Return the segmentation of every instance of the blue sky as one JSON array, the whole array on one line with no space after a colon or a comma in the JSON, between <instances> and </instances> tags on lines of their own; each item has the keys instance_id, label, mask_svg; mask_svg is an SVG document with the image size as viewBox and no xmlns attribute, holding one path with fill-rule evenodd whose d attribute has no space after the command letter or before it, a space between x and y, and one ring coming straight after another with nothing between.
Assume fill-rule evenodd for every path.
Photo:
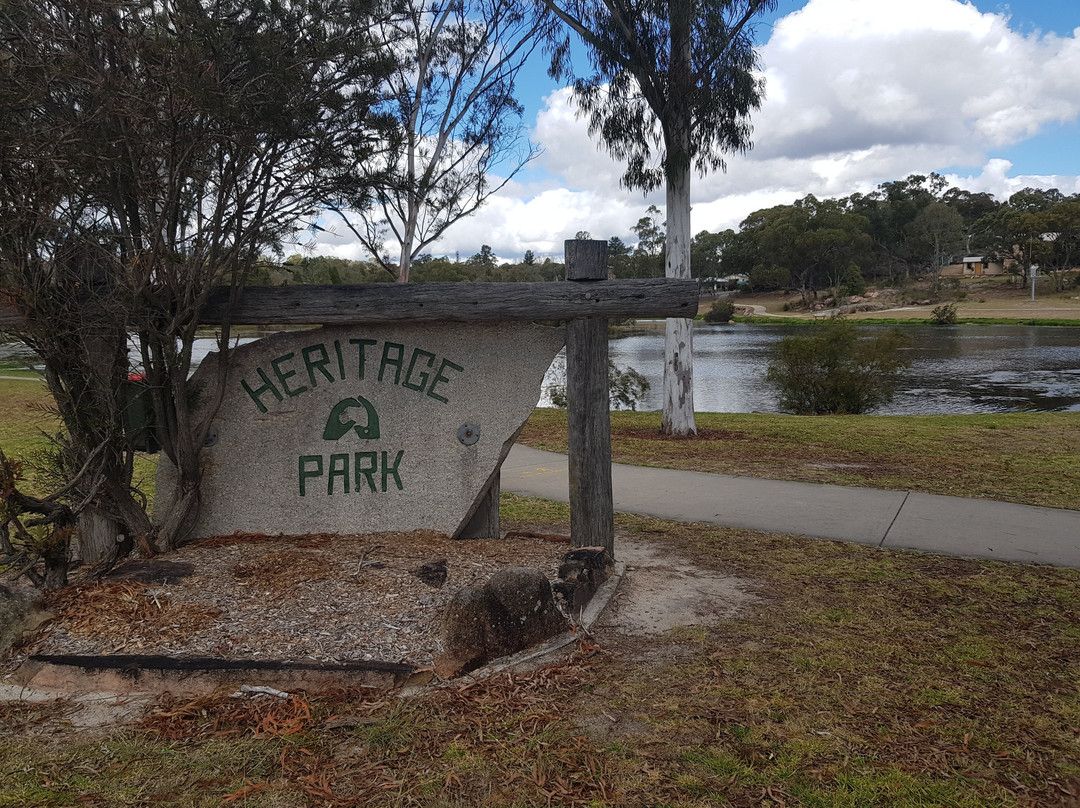
<instances>
[{"instance_id":1,"label":"blue sky","mask_svg":"<svg viewBox=\"0 0 1080 808\"><path fill-rule=\"evenodd\" d=\"M753 117L755 149L728 159L728 172L694 180L692 224L694 231L733 228L753 210L794 201L811 192L820 197L842 196L915 173L942 172L954 185L1004 198L1024 186L1057 187L1067 194L1080 192L1080 0L817 0L781 0L777 11L759 23L758 36L766 90L766 102ZM502 259L516 260L529 248L539 255L560 255L563 240L584 229L599 239L617 235L631 242L630 228L652 203L663 208L663 192L646 197L618 186L622 169L591 141L566 92L549 80L539 59L518 82L530 136L545 152L474 216L453 226L431 252L470 255L488 243ZM357 245L340 236L315 248L352 258L364 257Z\"/></svg>"}]
</instances>

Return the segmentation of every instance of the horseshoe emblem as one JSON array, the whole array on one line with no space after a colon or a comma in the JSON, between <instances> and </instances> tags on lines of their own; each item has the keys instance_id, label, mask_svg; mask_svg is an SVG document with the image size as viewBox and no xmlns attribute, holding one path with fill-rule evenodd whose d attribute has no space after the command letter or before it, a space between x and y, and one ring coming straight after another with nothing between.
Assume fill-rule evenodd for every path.
<instances>
[{"instance_id":1,"label":"horseshoe emblem","mask_svg":"<svg viewBox=\"0 0 1080 808\"><path fill-rule=\"evenodd\" d=\"M343 437L352 429L362 440L374 440L380 437L379 419L375 409L371 403L360 395L354 398L347 398L337 403L330 413L323 435L323 439L329 441L337 441ZM362 426L352 419L344 419L346 412L352 409L364 409L366 418L366 425Z\"/></svg>"}]
</instances>

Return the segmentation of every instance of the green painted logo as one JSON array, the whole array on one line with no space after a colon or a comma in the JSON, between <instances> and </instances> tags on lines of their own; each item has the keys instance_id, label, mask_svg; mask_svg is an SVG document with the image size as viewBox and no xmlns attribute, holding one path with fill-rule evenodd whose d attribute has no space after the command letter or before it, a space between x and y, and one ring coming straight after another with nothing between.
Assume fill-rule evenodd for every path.
<instances>
[{"instance_id":1,"label":"green painted logo","mask_svg":"<svg viewBox=\"0 0 1080 808\"><path fill-rule=\"evenodd\" d=\"M353 398L346 398L336 404L330 414L323 435L323 439L329 441L338 441L352 429L362 440L374 440L380 437L379 419L376 410L370 402L361 396ZM348 411L355 409L361 409L365 410L366 425L362 426L352 419L345 420L344 416Z\"/></svg>"}]
</instances>

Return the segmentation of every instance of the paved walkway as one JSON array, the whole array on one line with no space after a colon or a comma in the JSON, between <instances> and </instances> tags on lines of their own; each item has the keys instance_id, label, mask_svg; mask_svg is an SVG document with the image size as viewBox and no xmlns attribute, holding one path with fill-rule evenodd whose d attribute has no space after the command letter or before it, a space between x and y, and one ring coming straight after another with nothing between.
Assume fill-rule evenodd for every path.
<instances>
[{"instance_id":1,"label":"paved walkway","mask_svg":"<svg viewBox=\"0 0 1080 808\"><path fill-rule=\"evenodd\" d=\"M614 510L678 520L860 543L893 548L906 548L964 556L1049 564L1080 568L1080 511L1045 508L992 501L903 492L729 476L613 464ZM515 445L502 468L501 486L504 491L562 501L568 501L567 456Z\"/></svg>"}]
</instances>

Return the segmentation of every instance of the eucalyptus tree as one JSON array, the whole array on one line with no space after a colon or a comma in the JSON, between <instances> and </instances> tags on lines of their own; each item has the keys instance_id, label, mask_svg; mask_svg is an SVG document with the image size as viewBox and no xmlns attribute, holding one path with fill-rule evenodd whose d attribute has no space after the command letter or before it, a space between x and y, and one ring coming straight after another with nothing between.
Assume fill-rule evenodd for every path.
<instances>
[{"instance_id":1,"label":"eucalyptus tree","mask_svg":"<svg viewBox=\"0 0 1080 808\"><path fill-rule=\"evenodd\" d=\"M963 217L955 209L940 201L934 201L922 209L908 226L909 236L918 253L922 255L931 277L931 294L938 294L942 269L955 255L956 251L962 249L965 245Z\"/></svg>"},{"instance_id":2,"label":"eucalyptus tree","mask_svg":"<svg viewBox=\"0 0 1080 808\"><path fill-rule=\"evenodd\" d=\"M1055 292L1064 291L1067 276L1080 262L1080 194L1069 197L1063 197L1047 209L1030 214L1029 230L1039 233L1033 242L1033 255L1041 270L1053 278Z\"/></svg>"},{"instance_id":3,"label":"eucalyptus tree","mask_svg":"<svg viewBox=\"0 0 1080 808\"><path fill-rule=\"evenodd\" d=\"M389 80L391 106L401 128L384 160L358 164L358 171L390 174L391 182L378 181L372 202L363 197L351 200L356 214L340 211L348 227L377 262L401 282L408 282L412 261L456 222L474 213L540 152L522 132L523 107L514 94L517 75L543 38L548 15L542 6L510 0L407 0L385 28L400 61ZM387 239L395 243L400 257L394 262L387 253Z\"/></svg>"},{"instance_id":4,"label":"eucalyptus tree","mask_svg":"<svg viewBox=\"0 0 1080 808\"><path fill-rule=\"evenodd\" d=\"M667 228L666 276L690 279L690 181L693 168L702 174L725 167L725 155L750 148L750 113L761 105L764 81L755 73L757 60L752 38L752 21L759 12L776 7L776 0L541 0L588 47L591 75L574 77L568 37L555 44L551 70L556 77L573 77L575 98L588 117L590 133L599 136L613 156L627 162L622 184L646 192L666 186ZM672 434L696 434L693 407L693 348L691 320L670 319L666 336L662 431Z\"/></svg>"},{"instance_id":5,"label":"eucalyptus tree","mask_svg":"<svg viewBox=\"0 0 1080 808\"><path fill-rule=\"evenodd\" d=\"M35 543L16 511L37 511L56 522L93 507L119 532L159 550L175 546L199 508L200 453L211 433L214 405L196 422L186 406L201 393L188 381L196 329L211 292L224 286L234 300L263 256L296 237L303 223L326 201L363 192L352 166L369 158L385 140L378 108L390 51L375 40L376 4L367 0L5 0L0 9L0 298L24 315L4 327L38 352L62 420L57 487L49 499L68 503L67 514L27 501L2 513L27 548ZM177 495L171 503L157 503L153 526L132 481L135 446L125 423L130 338L134 338L157 417L156 438L178 473ZM224 379L229 330L223 327L215 372ZM53 546L68 541L70 530L52 531ZM16 484L15 465L5 463L4 475Z\"/></svg>"},{"instance_id":6,"label":"eucalyptus tree","mask_svg":"<svg viewBox=\"0 0 1080 808\"><path fill-rule=\"evenodd\" d=\"M868 219L868 230L878 255L878 264L894 279L907 279L922 263L923 254L912 233L911 225L922 210L935 201L940 199L948 186L947 180L939 174L933 173L927 175L910 175L904 179L882 183L869 194L854 194L844 200L844 204L852 211Z\"/></svg>"}]
</instances>

